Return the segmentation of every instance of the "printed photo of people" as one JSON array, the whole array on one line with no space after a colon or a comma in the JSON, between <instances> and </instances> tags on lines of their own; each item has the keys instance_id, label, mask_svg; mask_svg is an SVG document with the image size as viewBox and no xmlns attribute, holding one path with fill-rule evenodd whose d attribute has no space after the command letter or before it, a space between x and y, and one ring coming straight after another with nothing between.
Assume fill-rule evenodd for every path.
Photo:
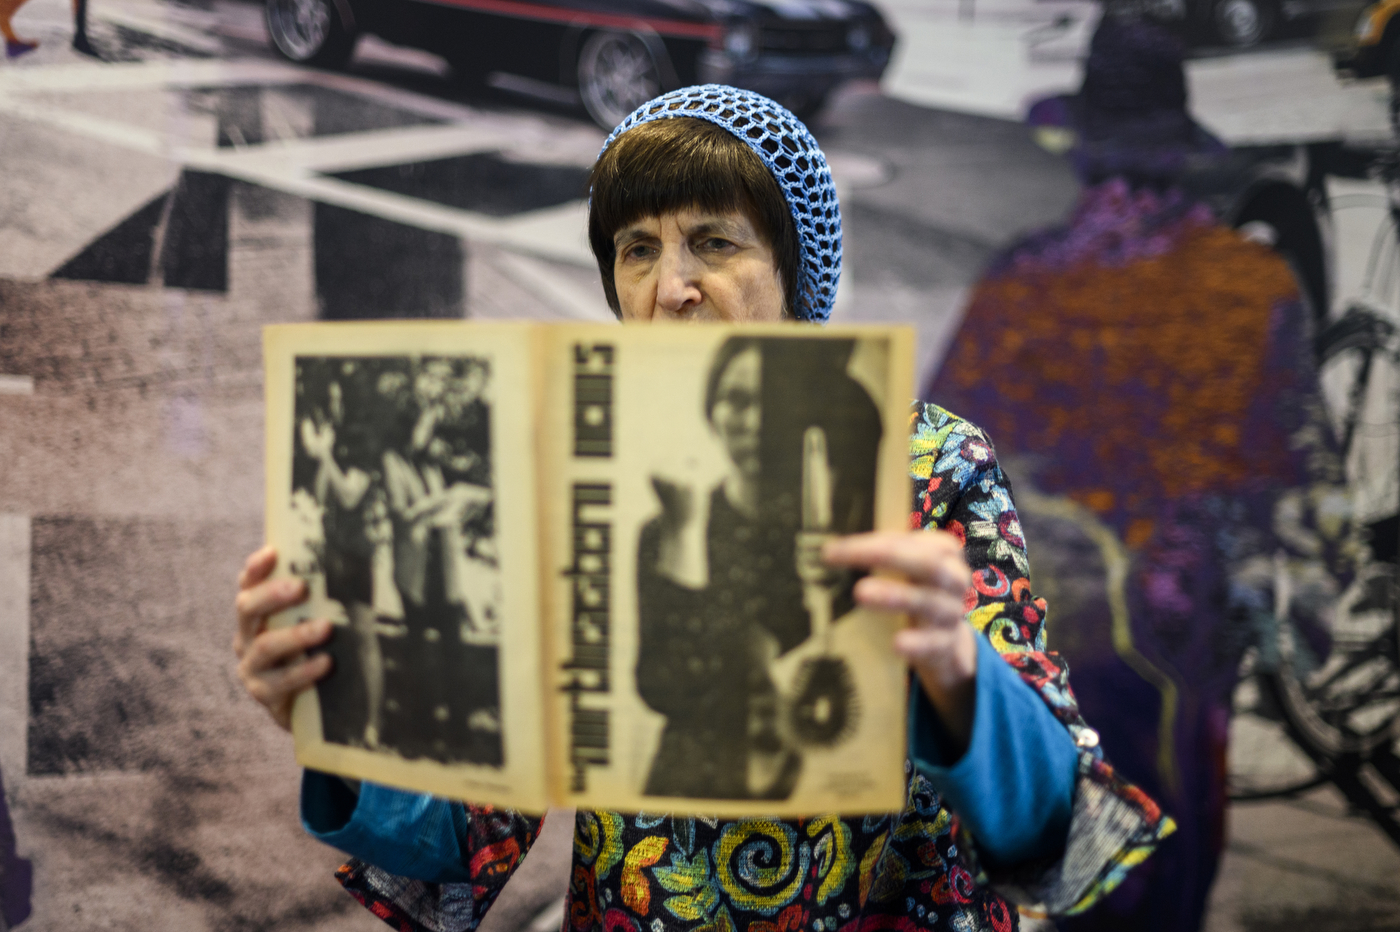
<instances>
[{"instance_id":1,"label":"printed photo of people","mask_svg":"<svg viewBox=\"0 0 1400 932\"><path fill-rule=\"evenodd\" d=\"M345 609L327 649L334 661L334 671L317 685L324 740L417 759L499 766L503 762L498 671L499 582L494 529L489 361L473 357L297 357L292 492L294 511L301 517L314 563L296 570L313 582L321 576L326 596Z\"/></svg>"},{"instance_id":2,"label":"printed photo of people","mask_svg":"<svg viewBox=\"0 0 1400 932\"><path fill-rule=\"evenodd\" d=\"M712 488L692 487L657 475L651 480L660 511L640 530L637 571L639 642L636 685L643 702L666 718L643 791L646 795L736 799L786 799L801 775L804 748L835 745L853 734L860 702L846 662L829 650L828 631L852 609L853 574L826 571L818 556L827 538L873 528L877 452L883 428L871 387L883 384L887 349L881 340L731 338L721 344L708 370L703 392L704 416L728 460L727 474ZM796 652L802 656L794 675L779 676L775 669Z\"/></svg>"}]
</instances>

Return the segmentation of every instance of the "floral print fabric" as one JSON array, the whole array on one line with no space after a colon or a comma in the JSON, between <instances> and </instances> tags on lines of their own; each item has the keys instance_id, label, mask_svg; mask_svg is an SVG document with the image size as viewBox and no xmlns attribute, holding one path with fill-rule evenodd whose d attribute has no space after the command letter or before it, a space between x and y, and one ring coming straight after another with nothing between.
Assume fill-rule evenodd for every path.
<instances>
[{"instance_id":1,"label":"floral print fabric","mask_svg":"<svg viewBox=\"0 0 1400 932\"><path fill-rule=\"evenodd\" d=\"M720 821L655 813L578 812L565 932L920 932L934 930L1008 932L1019 926L1015 901L1060 913L1086 909L1122 879L1173 827L1151 800L1116 777L1079 714L1061 658L1045 649L1046 602L1032 594L1019 520L991 441L980 429L934 405L916 404L911 413L912 528L943 528L962 539L975 579L964 600L970 621L1042 697L1082 749L1074 812L1064 858L1000 873L980 866L975 845L928 781L907 764L908 796L903 812L865 817ZM377 915L401 929L465 932L475 927L538 830L539 821L479 807L463 807L473 883L436 885L403 880L355 860L340 871L341 882Z\"/></svg>"}]
</instances>

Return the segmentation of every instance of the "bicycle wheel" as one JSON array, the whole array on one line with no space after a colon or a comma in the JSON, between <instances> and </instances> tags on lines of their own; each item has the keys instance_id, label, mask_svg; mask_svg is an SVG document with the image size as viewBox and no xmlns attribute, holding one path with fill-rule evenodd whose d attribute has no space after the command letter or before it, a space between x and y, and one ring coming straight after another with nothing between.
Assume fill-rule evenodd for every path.
<instances>
[{"instance_id":1,"label":"bicycle wheel","mask_svg":"<svg viewBox=\"0 0 1400 932\"><path fill-rule=\"evenodd\" d=\"M1382 193L1350 193L1332 198L1333 227L1337 241L1335 278L1340 310L1323 328L1316 340L1319 373L1327 405L1342 452L1356 520L1366 526L1395 516L1400 510L1400 374L1395 361L1396 335L1400 330L1400 255L1389 199Z\"/></svg>"},{"instance_id":2,"label":"bicycle wheel","mask_svg":"<svg viewBox=\"0 0 1400 932\"><path fill-rule=\"evenodd\" d=\"M1268 673L1259 669L1259 648L1251 647L1245 654L1233 696L1227 756L1227 794L1232 801L1242 802L1291 796L1317 786L1326 779L1309 755L1302 750L1292 738Z\"/></svg>"},{"instance_id":3,"label":"bicycle wheel","mask_svg":"<svg viewBox=\"0 0 1400 932\"><path fill-rule=\"evenodd\" d=\"M1277 659L1266 681L1291 737L1318 763L1345 755L1365 755L1394 738L1400 718L1400 601L1397 595L1397 515L1400 511L1400 247L1390 195L1354 193L1332 199L1334 226L1352 245L1349 276L1346 262L1339 263L1341 310L1317 337L1317 356L1324 393L1344 462L1353 518L1370 532L1353 581L1330 607L1310 612L1286 609L1277 633ZM1371 226L1367 247L1359 235Z\"/></svg>"},{"instance_id":4,"label":"bicycle wheel","mask_svg":"<svg viewBox=\"0 0 1400 932\"><path fill-rule=\"evenodd\" d=\"M1396 567L1375 561L1364 568L1356 583L1347 590L1330 630L1330 643L1323 648L1290 625L1280 632L1281 664L1269 680L1277 704L1294 739L1316 760L1333 760L1344 755L1366 755L1395 739L1400 718L1400 633L1396 625Z\"/></svg>"}]
</instances>

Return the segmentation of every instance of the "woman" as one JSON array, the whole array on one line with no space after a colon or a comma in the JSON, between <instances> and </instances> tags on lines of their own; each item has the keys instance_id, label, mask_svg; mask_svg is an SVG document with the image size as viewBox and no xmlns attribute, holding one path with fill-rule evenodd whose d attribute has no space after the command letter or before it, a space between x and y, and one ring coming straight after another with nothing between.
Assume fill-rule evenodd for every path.
<instances>
[{"instance_id":1,"label":"woman","mask_svg":"<svg viewBox=\"0 0 1400 932\"><path fill-rule=\"evenodd\" d=\"M385 744L410 758L426 757L449 763L459 756L474 763L499 764L502 758L499 715L497 646L465 642L460 632L485 626L485 619L473 616L462 574L467 548L466 527L488 521L493 498L486 440L490 433L485 408L479 402L479 366L461 374L447 359L424 359L417 363L412 374L411 426L401 444L383 453L383 474L393 532L394 576L403 609L403 631L385 641L386 683ZM470 694L448 691L451 670L469 671Z\"/></svg>"},{"instance_id":2,"label":"woman","mask_svg":"<svg viewBox=\"0 0 1400 932\"><path fill-rule=\"evenodd\" d=\"M296 458L293 486L308 486L322 510L322 536L321 556L327 597L341 604L349 621L326 648L335 662L335 673L316 684L322 707L339 713L322 717L325 740L345 744L373 746L377 739L382 691L382 666L376 633L371 563L374 547L366 520L374 470L374 440L345 415L364 403L366 371L352 359L303 359L297 365L298 435L304 457Z\"/></svg>"},{"instance_id":3,"label":"woman","mask_svg":"<svg viewBox=\"0 0 1400 932\"><path fill-rule=\"evenodd\" d=\"M1044 603L1031 597L1014 508L990 444L982 431L930 404L913 413L914 532L860 534L828 543L821 554L830 567L885 573L861 579L852 592L860 604L909 614L914 621L894 642L912 668L908 805L902 812L853 818L715 820L579 811L568 925L574 930L750 930L936 928L1004 930L1016 927L1017 913L1007 897L1058 913L1089 907L1172 828L1150 800L1118 781L1096 751L1097 737L1078 717L1062 663L1044 648ZM609 138L592 173L589 233L609 303L624 320L825 321L840 275L840 215L825 159L807 129L783 108L752 92L709 85L668 93L637 110ZM303 793L303 821L317 837L362 857L342 870L342 882L380 915L409 928L473 929L534 837L540 821L524 815L448 802L307 773ZM325 674L325 661L292 659L325 636L319 622L265 633L265 616L305 597L296 582L265 582L277 556L266 548L251 557L240 578L238 652L245 686L285 725L294 693Z\"/></svg>"}]
</instances>

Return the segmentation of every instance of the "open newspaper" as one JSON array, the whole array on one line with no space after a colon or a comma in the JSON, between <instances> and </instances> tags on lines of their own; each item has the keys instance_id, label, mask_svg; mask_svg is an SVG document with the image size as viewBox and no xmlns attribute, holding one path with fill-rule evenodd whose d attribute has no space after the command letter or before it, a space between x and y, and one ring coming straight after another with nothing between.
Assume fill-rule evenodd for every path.
<instances>
[{"instance_id":1,"label":"open newspaper","mask_svg":"<svg viewBox=\"0 0 1400 932\"><path fill-rule=\"evenodd\" d=\"M907 404L912 384L911 334L901 327L639 326L397 322L274 326L265 330L268 537L281 554L277 572L305 578L312 597L273 622L331 618L334 672L298 699L293 715L297 755L303 766L443 796L534 811L557 805L739 816L892 811L903 803L907 676L891 645L902 618L853 605L854 573L827 570L818 555L830 535L908 526Z\"/></svg>"}]
</instances>

